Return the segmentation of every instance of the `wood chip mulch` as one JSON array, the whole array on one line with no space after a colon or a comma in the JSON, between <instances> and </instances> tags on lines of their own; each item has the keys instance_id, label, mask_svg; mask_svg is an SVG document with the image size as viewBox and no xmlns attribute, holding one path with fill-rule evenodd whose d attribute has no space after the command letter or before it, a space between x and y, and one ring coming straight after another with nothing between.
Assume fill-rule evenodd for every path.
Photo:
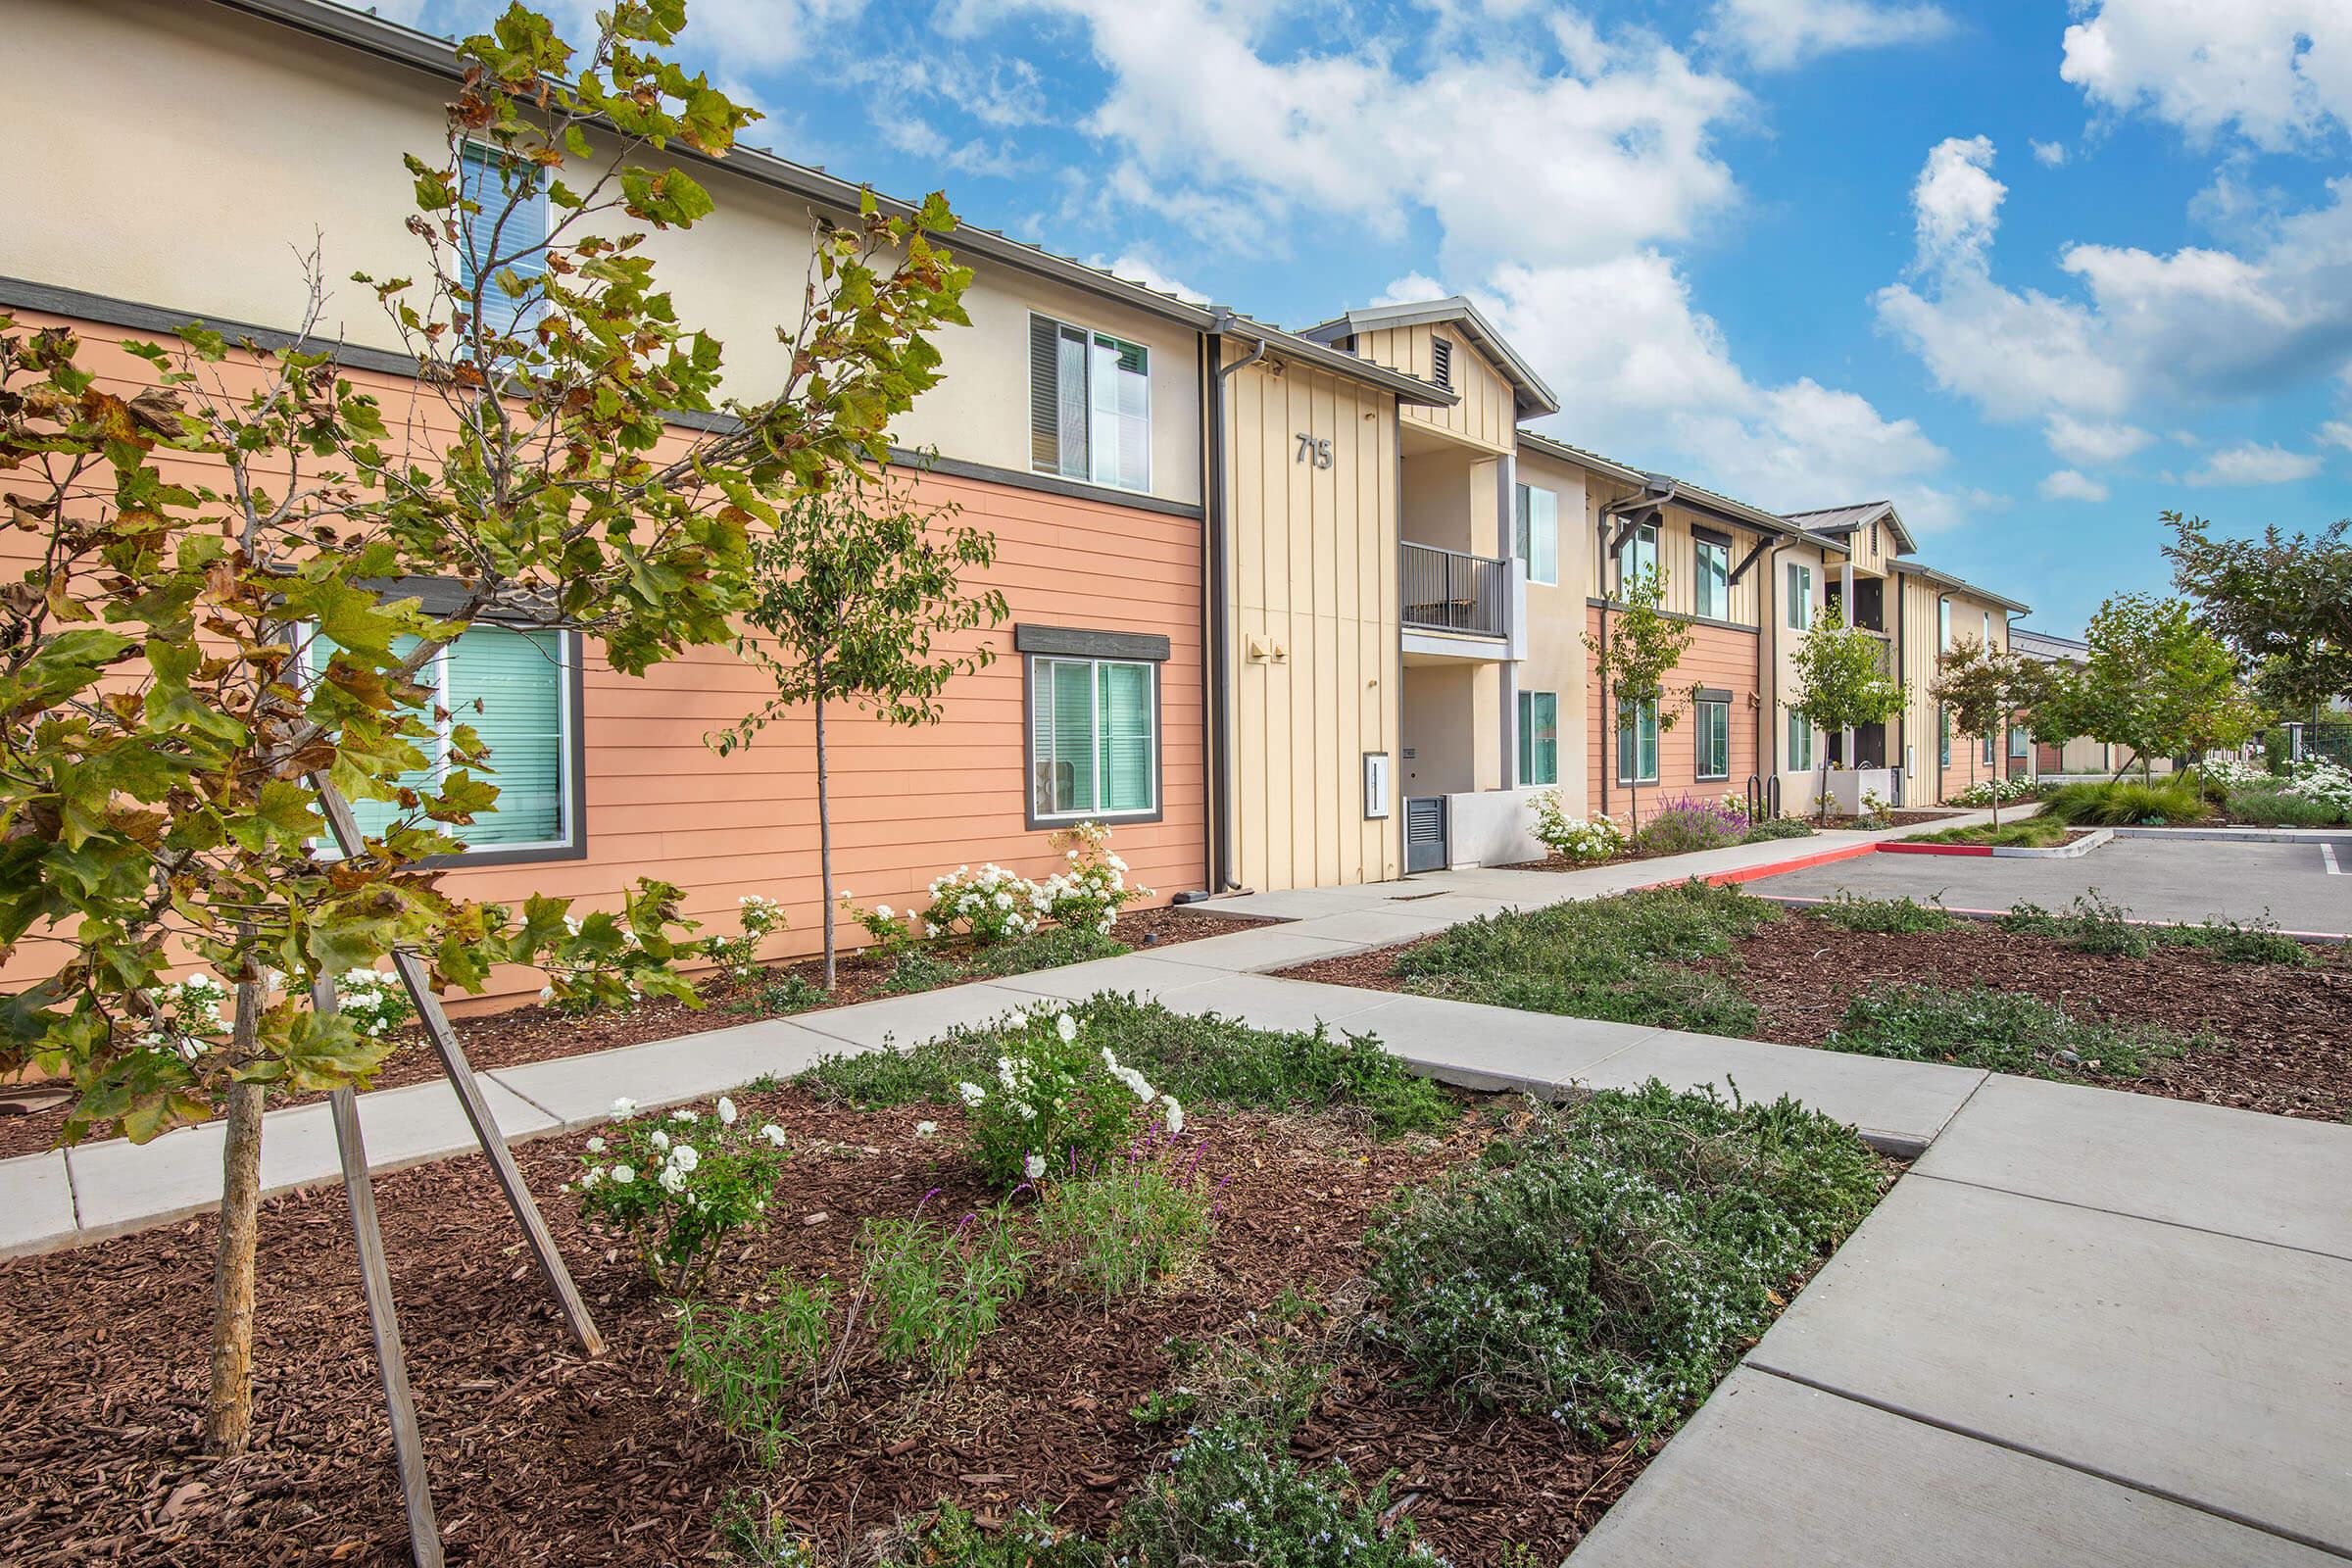
<instances>
[{"instance_id":1,"label":"wood chip mulch","mask_svg":"<svg viewBox=\"0 0 2352 1568\"><path fill-rule=\"evenodd\" d=\"M2220 1044L2161 1062L2139 1080L2092 1080L2111 1088L2312 1119L2352 1121L2352 952L2342 945L2310 945L2316 961L2308 966L2225 962L2182 948L2161 947L2144 959L2089 954L2048 937L2011 933L1975 920L1936 933L1874 934L1850 931L1813 915L1793 912L1736 945L1735 956L1698 965L1723 974L1762 1011L1755 1038L1795 1046L1817 1047L1841 1018L1848 997L1871 985L1919 984L2030 993L2080 1016L2116 1024L2146 1024L2214 1037ZM1426 936L1411 943L1322 959L1281 971L1286 977L1392 991L1408 989L1395 969L1400 955L1438 939Z\"/></svg>"},{"instance_id":2,"label":"wood chip mulch","mask_svg":"<svg viewBox=\"0 0 2352 1568\"><path fill-rule=\"evenodd\" d=\"M592 1363L571 1348L478 1156L409 1170L376 1183L433 1489L452 1564L666 1564L709 1560L714 1513L731 1491L762 1495L842 1561L895 1520L951 1497L990 1520L1031 1504L1073 1526L1101 1529L1173 1440L1128 1412L1171 1378L1167 1341L1227 1333L1294 1288L1341 1299L1363 1269L1363 1233L1391 1196L1473 1155L1484 1138L1475 1117L1446 1139L1372 1144L1332 1118L1203 1117L1204 1167L1225 1180L1219 1225L1204 1259L1183 1277L1118 1303L1047 1280L1014 1305L965 1376L947 1385L859 1356L836 1404L767 1472L703 1415L666 1369L676 1328L635 1260L585 1230L559 1184L577 1172L577 1137L530 1144L516 1152L609 1339L609 1355ZM198 1452L215 1225L209 1218L71 1252L0 1263L0 1561L25 1568L71 1563L396 1565L406 1542L342 1193L288 1194L265 1205L254 1447L233 1464ZM1295 1443L1302 1458L1342 1457L1363 1478L1399 1470L1395 1495L1433 1544L1458 1563L1494 1563L1514 1541L1556 1562L1641 1469L1642 1453L1582 1448L1543 1420L1466 1417L1440 1400L1399 1391L1375 1354L1347 1342L1337 1381ZM936 1187L929 1212L956 1216L983 1197L956 1156L956 1107L853 1112L790 1090L743 1098L746 1114L783 1122L797 1151L779 1211L720 1266L714 1297L746 1298L777 1269L844 1275L863 1218L907 1214Z\"/></svg>"},{"instance_id":3,"label":"wood chip mulch","mask_svg":"<svg viewBox=\"0 0 2352 1568\"><path fill-rule=\"evenodd\" d=\"M761 988L797 975L812 984L821 984L822 956L768 963L760 980L721 990L705 977L698 981L708 998L700 1009L668 998L652 998L627 1010L577 1017L535 1004L456 1018L461 1042L473 1068L482 1072L740 1025L770 1014L756 1001ZM1221 914L1190 907L1171 906L1123 911L1112 931L1114 939L1139 952L1288 921ZM0 1099L0 1158L44 1152L54 1147L67 1109L63 1102L36 1103L21 1108ZM826 1002L788 1014L795 1017L882 997L893 962L861 950L837 956L836 989ZM442 1077L437 1057L419 1038L396 1045L370 1087L397 1088ZM325 1099L323 1095L273 1097L270 1110Z\"/></svg>"}]
</instances>

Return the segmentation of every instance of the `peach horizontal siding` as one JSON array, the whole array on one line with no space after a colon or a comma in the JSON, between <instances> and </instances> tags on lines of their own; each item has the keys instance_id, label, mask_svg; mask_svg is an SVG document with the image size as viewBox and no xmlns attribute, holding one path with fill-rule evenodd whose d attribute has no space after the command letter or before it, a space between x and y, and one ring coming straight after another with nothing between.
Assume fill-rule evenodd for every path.
<instances>
[{"instance_id":1,"label":"peach horizontal siding","mask_svg":"<svg viewBox=\"0 0 2352 1568\"><path fill-rule=\"evenodd\" d=\"M1694 626L1685 658L1665 683L1670 692L1686 692L1693 685L1729 692L1729 779L1700 781L1696 775L1696 719L1688 702L1674 702L1675 726L1659 735L1658 782L1640 786L1639 805L1644 818L1655 805L1685 796L1710 800L1744 791L1749 775L1761 771L1757 702L1757 639L1754 634L1702 624ZM1617 738L1613 721L1614 704L1604 700L1596 673L1585 701L1588 755L1588 801L1593 810L1601 810L1623 821L1629 807L1628 790L1618 782ZM1598 637L1600 609L1587 606L1587 631Z\"/></svg>"},{"instance_id":2,"label":"peach horizontal siding","mask_svg":"<svg viewBox=\"0 0 2352 1568\"><path fill-rule=\"evenodd\" d=\"M893 727L839 704L827 709L835 878L862 903L920 904L921 889L939 872L990 860L1034 877L1059 861L1046 832L1025 826L1024 660L1012 648L1017 623L1167 636L1172 650L1160 672L1161 820L1114 827L1113 845L1158 903L1204 882L1200 538L1198 519L974 479L926 474L914 482L923 501L959 507L959 520L996 535L998 563L966 582L1003 590L1010 612L1001 627L960 639L995 651L990 666L950 683L937 726ZM656 877L683 888L687 913L730 933L738 897L759 893L786 905L791 927L769 950L780 956L814 951L821 927L812 725L805 711L771 724L750 748L721 759L705 739L754 708L770 686L727 648L703 648L634 678L615 673L591 644L582 676L586 858L452 869L444 885L464 898L512 903L538 892L612 908L637 877ZM120 392L137 390L136 365L112 344L141 335L89 322L68 322L85 338L84 361ZM358 374L391 408L440 414L397 377ZM537 990L538 977L519 972L495 977L490 999L515 999ZM166 471L194 479L203 465L173 457ZM22 984L35 969L22 960L0 978ZM28 536L5 544L21 570ZM52 324L30 313L17 313L21 325Z\"/></svg>"}]
</instances>

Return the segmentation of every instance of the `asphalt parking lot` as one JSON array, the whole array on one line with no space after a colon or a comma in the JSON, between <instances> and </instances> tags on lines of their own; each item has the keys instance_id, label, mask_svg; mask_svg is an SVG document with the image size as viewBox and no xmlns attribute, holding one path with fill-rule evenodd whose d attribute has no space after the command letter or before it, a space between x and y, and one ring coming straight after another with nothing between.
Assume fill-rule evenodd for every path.
<instances>
[{"instance_id":1,"label":"asphalt parking lot","mask_svg":"<svg viewBox=\"0 0 2352 1568\"><path fill-rule=\"evenodd\" d=\"M2005 911L2021 901L2058 909L2093 889L2139 919L2182 922L2268 917L2290 932L2352 935L2352 847L2336 846L2332 859L2316 844L2133 839L2117 839L2079 858L2057 859L1875 854L1750 882L1747 891L1770 897L1829 898L1845 891L1859 896L1932 898L1954 909Z\"/></svg>"}]
</instances>

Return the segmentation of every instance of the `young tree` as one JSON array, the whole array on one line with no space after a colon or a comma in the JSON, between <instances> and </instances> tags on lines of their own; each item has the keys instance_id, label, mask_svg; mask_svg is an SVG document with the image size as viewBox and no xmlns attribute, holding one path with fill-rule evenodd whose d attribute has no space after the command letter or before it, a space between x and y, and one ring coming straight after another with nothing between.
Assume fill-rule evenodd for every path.
<instances>
[{"instance_id":1,"label":"young tree","mask_svg":"<svg viewBox=\"0 0 2352 1568\"><path fill-rule=\"evenodd\" d=\"M75 1091L64 1138L117 1131L138 1142L192 1119L226 1116L207 1445L232 1454L248 1441L259 1155L265 1096L367 1084L389 1047L312 1002L314 984L400 953L428 961L432 988L479 989L494 964L545 966L560 993L614 1003L638 989L680 996L677 889L646 882L620 909L567 919L565 901L534 896L518 910L466 901L420 861L460 847L459 831L497 803L493 758L464 714L439 710L419 672L476 623L571 634L631 675L693 645L724 642L747 593L750 516L886 451L884 422L937 376L927 329L956 319L965 274L924 236L953 224L939 197L911 220L865 213L820 235L784 383L753 405L721 401L719 345L680 324L628 224L686 228L712 206L683 172L644 162L673 143L720 157L752 114L666 58L677 7L618 4L581 59L519 4L459 49L468 69L438 156L409 158L424 270L370 285L417 362L416 414L397 426L314 339L325 292L313 259L309 309L290 346L271 349L190 325L173 348L132 343L148 384L125 396L117 365L92 368L67 330L0 331L0 459L7 514L36 561L0 598L0 957L51 953L45 977L0 1004L0 1070L65 1073ZM233 1021L166 1004L168 966L193 958L234 988ZM377 829L324 854L326 792L380 805ZM725 409L732 427L688 440L664 416ZM554 220L526 243L516 210L545 199Z\"/></svg>"},{"instance_id":2,"label":"young tree","mask_svg":"<svg viewBox=\"0 0 2352 1568\"><path fill-rule=\"evenodd\" d=\"M1639 747L1639 714L1643 707L1654 709L1656 729L1661 739L1674 727L1696 687L1669 691L1665 683L1684 659L1693 635L1690 623L1663 612L1666 577L1655 567L1644 569L1605 613L1602 635L1587 634L1585 640L1602 679L1604 712L1615 712L1623 721L1630 714L1634 744ZM1636 781L1628 786L1630 821L1639 827L1638 794L1641 769L1638 763L1628 775Z\"/></svg>"},{"instance_id":3,"label":"young tree","mask_svg":"<svg viewBox=\"0 0 2352 1568\"><path fill-rule=\"evenodd\" d=\"M1832 733L1888 720L1902 711L1908 699L1903 684L1879 670L1884 642L1868 632L1846 626L1835 609L1821 612L1793 651L1791 706L1804 714L1808 725ZM1821 788L1817 793L1817 808L1824 822L1827 818L1829 761L1825 748L1820 763Z\"/></svg>"},{"instance_id":4,"label":"young tree","mask_svg":"<svg viewBox=\"0 0 2352 1568\"><path fill-rule=\"evenodd\" d=\"M2200 617L2255 673L2265 700L2289 711L2316 709L2338 697L2352 696L2352 525L2342 519L2312 536L2285 536L2274 525L2258 540L2215 540L2206 519L2167 511L2161 518L2175 533L2164 553L2173 562L2177 588L2196 601Z\"/></svg>"},{"instance_id":5,"label":"young tree","mask_svg":"<svg viewBox=\"0 0 2352 1568\"><path fill-rule=\"evenodd\" d=\"M1950 710L1954 723L1964 734L2002 735L2018 714L2035 710L2049 689L2048 665L2010 649L1964 637L1941 657L1938 672L1929 687L1930 698ZM1992 793L1992 821L1997 829L2000 798L1997 786Z\"/></svg>"},{"instance_id":6,"label":"young tree","mask_svg":"<svg viewBox=\"0 0 2352 1568\"><path fill-rule=\"evenodd\" d=\"M2260 714L2243 688L2235 658L2215 634L2200 623L2186 601L2128 593L2107 599L2086 627L2087 654L2083 662L2045 696L2044 705L2062 731L2128 748L2132 755L2116 772L2118 779L2136 757L2146 777L2154 756L2186 754L2202 747L2239 745L2255 730Z\"/></svg>"},{"instance_id":7,"label":"young tree","mask_svg":"<svg viewBox=\"0 0 2352 1568\"><path fill-rule=\"evenodd\" d=\"M939 699L950 679L990 663L992 649L940 649L938 639L1000 623L1008 611L996 589L966 594L959 576L994 562L995 540L985 531L954 523L955 507L923 507L894 479L858 475L845 487L757 513L767 529L753 540L755 590L737 651L775 680L777 695L711 742L721 756L750 743L760 729L806 705L812 720L819 837L825 989L835 986L836 941L827 765L826 704L835 700L870 710L890 725L935 724L941 716Z\"/></svg>"}]
</instances>

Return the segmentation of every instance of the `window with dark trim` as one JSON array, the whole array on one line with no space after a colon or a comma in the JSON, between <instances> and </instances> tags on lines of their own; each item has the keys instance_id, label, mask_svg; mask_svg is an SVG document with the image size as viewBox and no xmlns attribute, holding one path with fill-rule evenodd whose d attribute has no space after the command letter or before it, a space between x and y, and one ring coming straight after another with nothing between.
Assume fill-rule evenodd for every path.
<instances>
[{"instance_id":1,"label":"window with dark trim","mask_svg":"<svg viewBox=\"0 0 2352 1568\"><path fill-rule=\"evenodd\" d=\"M1729 619L1731 611L1731 549L1729 540L1698 534L1694 539L1693 612L1699 616L1714 619Z\"/></svg>"},{"instance_id":2,"label":"window with dark trim","mask_svg":"<svg viewBox=\"0 0 2352 1568\"><path fill-rule=\"evenodd\" d=\"M1730 770L1730 704L1728 700L1702 699L1694 704L1694 721L1696 756L1696 778L1703 781L1728 779Z\"/></svg>"},{"instance_id":3,"label":"window with dark trim","mask_svg":"<svg viewBox=\"0 0 2352 1568\"><path fill-rule=\"evenodd\" d=\"M1658 708L1654 700L1641 703L1619 702L1617 780L1622 785L1653 783L1658 780Z\"/></svg>"},{"instance_id":4,"label":"window with dark trim","mask_svg":"<svg viewBox=\"0 0 2352 1568\"><path fill-rule=\"evenodd\" d=\"M1146 491L1151 487L1152 433L1149 352L1145 346L1032 313L1030 319L1030 379L1032 468L1038 471L1129 490Z\"/></svg>"},{"instance_id":5,"label":"window with dark trim","mask_svg":"<svg viewBox=\"0 0 2352 1568\"><path fill-rule=\"evenodd\" d=\"M1617 552L1618 594L1621 598L1628 594L1645 573L1656 573L1659 564L1659 527L1655 522L1638 524L1626 535Z\"/></svg>"},{"instance_id":6,"label":"window with dark trim","mask_svg":"<svg viewBox=\"0 0 2352 1568\"><path fill-rule=\"evenodd\" d=\"M2008 755L2013 759L2023 759L2030 755L2031 745L2031 733L2028 726L2014 724L2009 727Z\"/></svg>"},{"instance_id":7,"label":"window with dark trim","mask_svg":"<svg viewBox=\"0 0 2352 1568\"><path fill-rule=\"evenodd\" d=\"M1092 819L1114 820L1155 816L1160 808L1160 749L1157 663L1148 661L1033 653L1026 662L1029 725L1030 817L1035 824Z\"/></svg>"},{"instance_id":8,"label":"window with dark trim","mask_svg":"<svg viewBox=\"0 0 2352 1568\"><path fill-rule=\"evenodd\" d=\"M545 244L550 230L549 200L543 183L535 182L511 198L500 170L501 154L493 147L468 141L460 150L460 194L479 211L460 212L459 267L462 284L475 296L475 309L488 334L519 335L533 328L544 312ZM486 264L497 264L487 277L477 279L476 269ZM531 178L529 173L517 172L516 179Z\"/></svg>"}]
</instances>

